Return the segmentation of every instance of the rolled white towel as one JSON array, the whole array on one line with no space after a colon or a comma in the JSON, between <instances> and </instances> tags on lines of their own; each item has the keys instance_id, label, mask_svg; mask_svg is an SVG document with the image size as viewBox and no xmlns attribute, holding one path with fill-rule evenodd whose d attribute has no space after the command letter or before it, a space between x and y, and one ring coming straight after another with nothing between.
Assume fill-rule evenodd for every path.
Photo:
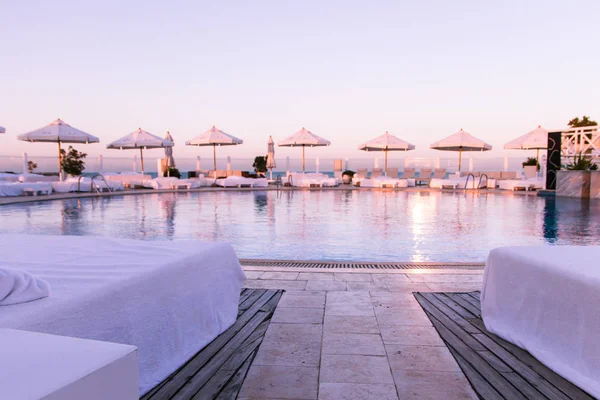
<instances>
[{"instance_id":1,"label":"rolled white towel","mask_svg":"<svg viewBox=\"0 0 600 400\"><path fill-rule=\"evenodd\" d=\"M0 306L12 305L40 299L49 296L50 290L50 286L46 281L39 279L24 271L5 268L0 268Z\"/></svg>"}]
</instances>

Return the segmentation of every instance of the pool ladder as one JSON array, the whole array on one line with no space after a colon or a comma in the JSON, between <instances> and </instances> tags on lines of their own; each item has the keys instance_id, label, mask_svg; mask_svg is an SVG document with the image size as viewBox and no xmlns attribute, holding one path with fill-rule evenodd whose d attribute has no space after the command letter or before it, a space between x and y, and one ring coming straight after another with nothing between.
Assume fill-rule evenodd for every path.
<instances>
[{"instance_id":1,"label":"pool ladder","mask_svg":"<svg viewBox=\"0 0 600 400\"><path fill-rule=\"evenodd\" d=\"M95 178L100 178L102 182L104 182L105 186L108 191L108 192L112 193L112 191L105 178L102 174L97 174L92 176L91 181L91 189L95 190L98 195L102 192L100 186L95 183ZM80 192L81 184L81 179L85 177L81 175L78 179L77 193L78 192Z\"/></svg>"},{"instance_id":2,"label":"pool ladder","mask_svg":"<svg viewBox=\"0 0 600 400\"><path fill-rule=\"evenodd\" d=\"M476 188L474 189L479 190L481 187L482 180L485 176L485 184L487 188L488 178L487 174L481 174ZM475 182L475 178L474 174L470 173L469 173L466 180L464 189L467 190L468 188L469 178L472 177L473 181L473 185Z\"/></svg>"}]
</instances>

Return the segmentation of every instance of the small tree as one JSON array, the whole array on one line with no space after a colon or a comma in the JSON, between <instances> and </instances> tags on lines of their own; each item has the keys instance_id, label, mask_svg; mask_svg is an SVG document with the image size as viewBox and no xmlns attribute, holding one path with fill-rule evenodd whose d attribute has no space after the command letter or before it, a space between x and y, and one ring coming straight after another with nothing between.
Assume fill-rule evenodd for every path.
<instances>
[{"instance_id":1,"label":"small tree","mask_svg":"<svg viewBox=\"0 0 600 400\"><path fill-rule=\"evenodd\" d=\"M85 163L84 161L87 156L87 153L80 152L75 149L70 145L67 153L64 149L61 149L61 165L64 172L70 175L75 176L81 175L85 168Z\"/></svg>"},{"instance_id":2,"label":"small tree","mask_svg":"<svg viewBox=\"0 0 600 400\"><path fill-rule=\"evenodd\" d=\"M266 173L267 169L267 156L256 156L254 160L253 167L255 172L260 173Z\"/></svg>"},{"instance_id":3,"label":"small tree","mask_svg":"<svg viewBox=\"0 0 600 400\"><path fill-rule=\"evenodd\" d=\"M168 172L168 176L170 177L181 178L181 174L179 170L177 168L173 167L169 167Z\"/></svg>"},{"instance_id":4,"label":"small tree","mask_svg":"<svg viewBox=\"0 0 600 400\"><path fill-rule=\"evenodd\" d=\"M579 117L575 117L575 118L569 121L568 126L575 128L576 127L596 126L599 124L595 121L591 120L589 116L584 115L581 120Z\"/></svg>"},{"instance_id":5,"label":"small tree","mask_svg":"<svg viewBox=\"0 0 600 400\"><path fill-rule=\"evenodd\" d=\"M33 174L35 169L38 167L37 163L36 163L32 161L28 161L28 172L31 174Z\"/></svg>"}]
</instances>

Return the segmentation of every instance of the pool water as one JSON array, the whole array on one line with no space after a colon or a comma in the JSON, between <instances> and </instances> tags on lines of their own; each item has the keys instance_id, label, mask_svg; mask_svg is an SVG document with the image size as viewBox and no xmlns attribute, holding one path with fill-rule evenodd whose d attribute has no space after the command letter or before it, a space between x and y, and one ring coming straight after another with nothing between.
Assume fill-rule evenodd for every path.
<instances>
[{"instance_id":1,"label":"pool water","mask_svg":"<svg viewBox=\"0 0 600 400\"><path fill-rule=\"evenodd\" d=\"M597 244L600 233L600 202L487 193L466 193L370 191L231 191L151 194L53 201L0 206L0 233L16 233L70 235L93 235L152 240L195 239L230 242L242 258L309 260L396 261L484 261L491 248L510 245L588 245Z\"/></svg>"}]
</instances>

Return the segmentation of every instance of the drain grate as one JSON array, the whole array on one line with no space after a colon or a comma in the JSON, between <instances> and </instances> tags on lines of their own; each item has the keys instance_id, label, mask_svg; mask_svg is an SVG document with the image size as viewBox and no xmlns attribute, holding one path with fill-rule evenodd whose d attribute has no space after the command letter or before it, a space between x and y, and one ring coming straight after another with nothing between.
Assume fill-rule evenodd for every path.
<instances>
[{"instance_id":1,"label":"drain grate","mask_svg":"<svg viewBox=\"0 0 600 400\"><path fill-rule=\"evenodd\" d=\"M479 270L484 268L484 263L438 263L416 262L358 262L336 261L303 261L251 259L241 259L240 263L244 266L269 267L309 268L340 269L429 269L456 269Z\"/></svg>"}]
</instances>

